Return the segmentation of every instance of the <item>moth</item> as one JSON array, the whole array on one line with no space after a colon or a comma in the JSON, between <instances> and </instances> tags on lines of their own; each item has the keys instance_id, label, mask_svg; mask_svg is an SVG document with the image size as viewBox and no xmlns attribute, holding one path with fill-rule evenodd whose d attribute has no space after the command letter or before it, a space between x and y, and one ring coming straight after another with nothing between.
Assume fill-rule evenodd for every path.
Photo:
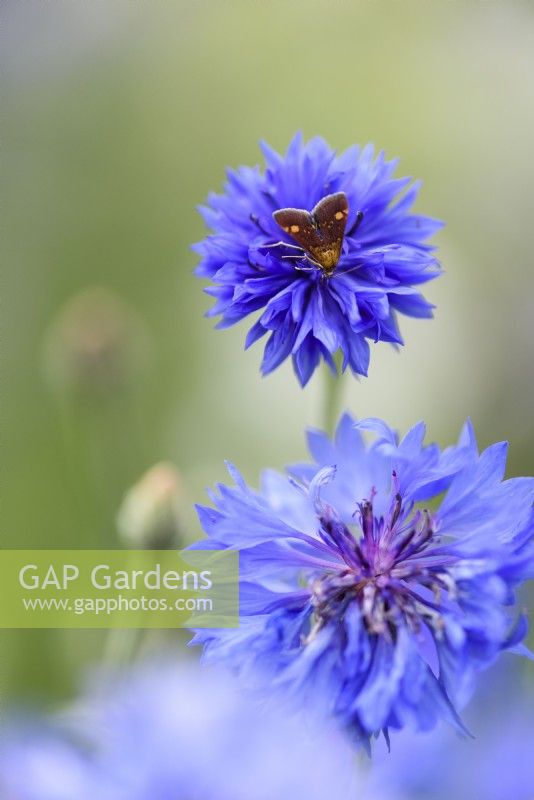
<instances>
[{"instance_id":1,"label":"moth","mask_svg":"<svg viewBox=\"0 0 534 800\"><path fill-rule=\"evenodd\" d=\"M349 210L348 199L344 192L339 192L325 196L320 200L310 212L303 209L285 208L273 212L273 218L280 228L294 240L304 251L310 261L321 269L325 277L332 277L339 261ZM363 215L360 211L355 224L358 225Z\"/></svg>"}]
</instances>

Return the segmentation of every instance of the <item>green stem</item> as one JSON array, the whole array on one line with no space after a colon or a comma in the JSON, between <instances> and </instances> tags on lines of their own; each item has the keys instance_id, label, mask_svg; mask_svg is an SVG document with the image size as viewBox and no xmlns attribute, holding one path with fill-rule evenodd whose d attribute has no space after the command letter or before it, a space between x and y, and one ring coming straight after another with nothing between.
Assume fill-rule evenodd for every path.
<instances>
[{"instance_id":1,"label":"green stem","mask_svg":"<svg viewBox=\"0 0 534 800\"><path fill-rule=\"evenodd\" d=\"M339 350L334 357L338 374L334 376L328 366L325 364L324 369L322 425L323 429L329 434L333 434L336 426L341 406L343 389L343 375L341 371L341 363L342 355Z\"/></svg>"},{"instance_id":2,"label":"green stem","mask_svg":"<svg viewBox=\"0 0 534 800\"><path fill-rule=\"evenodd\" d=\"M131 628L117 628L109 630L105 642L104 663L111 667L118 668L124 667L131 663L134 659L139 646L140 640L142 633L139 629Z\"/></svg>"}]
</instances>

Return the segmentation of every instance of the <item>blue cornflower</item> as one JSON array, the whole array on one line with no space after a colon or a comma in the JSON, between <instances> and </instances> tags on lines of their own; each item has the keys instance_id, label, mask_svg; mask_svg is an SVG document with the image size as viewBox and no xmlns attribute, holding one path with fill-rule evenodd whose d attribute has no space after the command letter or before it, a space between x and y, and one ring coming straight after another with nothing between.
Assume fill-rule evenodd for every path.
<instances>
[{"instance_id":1,"label":"blue cornflower","mask_svg":"<svg viewBox=\"0 0 534 800\"><path fill-rule=\"evenodd\" d=\"M193 248L202 256L196 274L213 282L205 291L217 299L208 316L222 315L218 327L227 327L256 312L262 312L246 337L246 347L268 333L261 371L267 375L290 355L302 386L306 384L322 357L335 372L334 354L341 350L343 371L349 366L353 372L366 376L370 357L368 340L403 344L397 323L397 312L416 317L432 317L432 307L414 287L435 278L441 271L427 240L442 224L434 219L409 213L420 186L414 182L400 198L398 194L410 184L411 178L392 178L398 160L387 161L382 151L375 159L373 147L351 147L338 156L320 136L305 143L297 133L283 157L262 142L267 169L243 167L229 173L224 195L211 194L200 212L213 233Z\"/></svg>"},{"instance_id":2,"label":"blue cornflower","mask_svg":"<svg viewBox=\"0 0 534 800\"><path fill-rule=\"evenodd\" d=\"M336 731L317 730L275 703L263 708L243 694L231 676L212 670L201 670L196 663L188 667L171 660L167 663L140 667L111 687L97 711L98 738L103 764L115 788L112 800L154 800L158 798L197 798L205 800L292 800L305 797L311 800L323 800L330 792L339 797L360 796L353 755Z\"/></svg>"},{"instance_id":3,"label":"blue cornflower","mask_svg":"<svg viewBox=\"0 0 534 800\"><path fill-rule=\"evenodd\" d=\"M71 737L63 725L59 725L56 721L34 718L22 720L3 720L0 742L0 797L4 800L91 800L95 798L111 800L104 790L103 781L89 750L78 744L74 745Z\"/></svg>"},{"instance_id":4,"label":"blue cornflower","mask_svg":"<svg viewBox=\"0 0 534 800\"><path fill-rule=\"evenodd\" d=\"M471 425L467 422L457 445L441 451L437 445L424 445L425 425L418 424L400 441L386 423L373 418L356 423L346 414L339 423L334 441L316 430L308 435L314 463L290 468L290 478L268 471L259 492L251 490L232 466L236 487L221 487L212 507L199 507L200 521L209 538L198 547L240 548L242 625L237 631L199 631L193 641L205 645L206 658L226 661L272 685L278 684L307 704L319 698L365 745L373 734L407 726L429 730L442 717L463 731L457 712L470 695L477 672L493 663L503 650L527 651L521 644L527 629L526 618L513 610L515 586L534 574L534 478L504 479L506 443L495 444L479 454ZM368 446L362 437L362 430L372 431L377 438Z\"/></svg>"},{"instance_id":5,"label":"blue cornflower","mask_svg":"<svg viewBox=\"0 0 534 800\"><path fill-rule=\"evenodd\" d=\"M397 800L411 800L418 798L437 800L530 800L534 797L534 762L532 757L534 707L534 695L517 670L511 670L508 662L503 670L491 670L500 675L498 680L483 681L482 691L469 709L469 722L476 735L471 741L460 740L450 729L442 727L430 736L407 734L399 736L393 753L376 752L368 788L370 797L386 795Z\"/></svg>"},{"instance_id":6,"label":"blue cornflower","mask_svg":"<svg viewBox=\"0 0 534 800\"><path fill-rule=\"evenodd\" d=\"M0 743L0 795L3 800L169 800L294 800L298 798L322 800L332 792L336 796L365 798L360 790L361 780L356 771L353 752L336 730L315 729L309 722L292 715L275 703L260 706L242 693L232 677L217 670L201 670L196 662L188 664L171 659L140 664L107 683L100 678L96 688L83 695L69 712L71 740L59 750L46 745L46 734L37 724L31 736L4 750ZM80 753L80 738L89 746L90 758ZM44 745L39 753L37 743Z\"/></svg>"}]
</instances>

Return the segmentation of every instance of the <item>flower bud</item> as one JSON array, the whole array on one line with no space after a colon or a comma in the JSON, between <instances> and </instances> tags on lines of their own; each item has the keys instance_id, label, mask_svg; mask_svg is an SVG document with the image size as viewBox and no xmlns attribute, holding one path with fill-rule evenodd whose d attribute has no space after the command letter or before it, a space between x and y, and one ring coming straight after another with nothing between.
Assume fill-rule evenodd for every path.
<instances>
[{"instance_id":1,"label":"flower bud","mask_svg":"<svg viewBox=\"0 0 534 800\"><path fill-rule=\"evenodd\" d=\"M120 298L103 288L93 287L84 290L67 301L51 325L46 336L44 362L46 378L53 388L68 391L90 398L106 397L129 387L145 365L148 340L143 320Z\"/></svg>"},{"instance_id":2,"label":"flower bud","mask_svg":"<svg viewBox=\"0 0 534 800\"><path fill-rule=\"evenodd\" d=\"M120 538L127 547L141 549L169 549L180 546L181 532L180 511L183 505L184 493L181 477L176 468L170 463L160 462L148 470L141 478L125 495L117 516L117 524Z\"/></svg>"}]
</instances>

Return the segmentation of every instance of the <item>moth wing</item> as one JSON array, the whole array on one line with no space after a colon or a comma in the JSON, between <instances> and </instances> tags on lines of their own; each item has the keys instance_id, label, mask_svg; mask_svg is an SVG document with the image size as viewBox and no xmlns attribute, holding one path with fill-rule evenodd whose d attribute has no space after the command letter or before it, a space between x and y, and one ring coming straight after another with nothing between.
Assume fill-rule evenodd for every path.
<instances>
[{"instance_id":1,"label":"moth wing","mask_svg":"<svg viewBox=\"0 0 534 800\"><path fill-rule=\"evenodd\" d=\"M283 231L287 234L303 248L308 251L313 247L319 246L322 240L313 217L310 213L302 209L288 208L276 210L273 214L273 218Z\"/></svg>"},{"instance_id":2,"label":"moth wing","mask_svg":"<svg viewBox=\"0 0 534 800\"><path fill-rule=\"evenodd\" d=\"M342 192L338 192L327 196L321 199L314 208L311 213L325 242L333 242L342 241L348 216L349 210L348 200L346 194Z\"/></svg>"}]
</instances>

